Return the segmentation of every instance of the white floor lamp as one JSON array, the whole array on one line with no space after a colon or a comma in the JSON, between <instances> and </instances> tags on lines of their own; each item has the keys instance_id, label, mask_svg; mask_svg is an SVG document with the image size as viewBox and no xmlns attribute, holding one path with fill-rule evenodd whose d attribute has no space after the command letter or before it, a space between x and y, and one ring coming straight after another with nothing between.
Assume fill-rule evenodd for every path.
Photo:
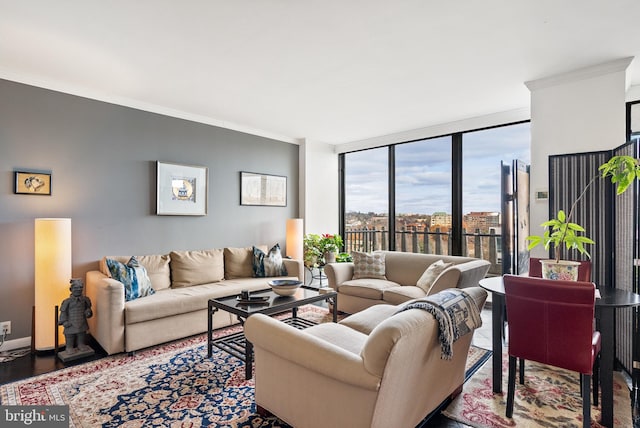
<instances>
[{"instance_id":1,"label":"white floor lamp","mask_svg":"<svg viewBox=\"0 0 640 428\"><path fill-rule=\"evenodd\" d=\"M71 218L37 218L35 222L34 236L35 240L35 310L34 321L35 349L39 351L44 350L50 350L54 348L55 330L55 307L61 303L69 294L69 283L72 273L71 236Z\"/></svg>"}]
</instances>

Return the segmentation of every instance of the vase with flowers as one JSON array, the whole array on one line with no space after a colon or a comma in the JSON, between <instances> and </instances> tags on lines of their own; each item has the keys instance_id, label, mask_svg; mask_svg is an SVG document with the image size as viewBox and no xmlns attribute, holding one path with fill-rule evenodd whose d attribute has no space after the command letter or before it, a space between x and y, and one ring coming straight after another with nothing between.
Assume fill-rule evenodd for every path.
<instances>
[{"instance_id":1,"label":"vase with flowers","mask_svg":"<svg viewBox=\"0 0 640 428\"><path fill-rule=\"evenodd\" d=\"M306 234L303 239L304 249L304 262L307 267L311 268L324 266L326 263L335 262L336 260L336 256L343 244L343 240L339 234Z\"/></svg>"}]
</instances>

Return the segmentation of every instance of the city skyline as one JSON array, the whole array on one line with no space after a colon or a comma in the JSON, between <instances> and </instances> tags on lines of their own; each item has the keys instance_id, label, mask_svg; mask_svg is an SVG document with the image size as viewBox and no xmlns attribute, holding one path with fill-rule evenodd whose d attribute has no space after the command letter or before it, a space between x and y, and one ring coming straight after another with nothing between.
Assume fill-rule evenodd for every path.
<instances>
[{"instance_id":1,"label":"city skyline","mask_svg":"<svg viewBox=\"0 0 640 428\"><path fill-rule=\"evenodd\" d=\"M464 213L489 211L500 212L500 161L510 164L514 158L530 164L530 129L529 122L463 134L463 209ZM451 137L444 137L396 145L396 214L430 214L437 212L451 212ZM388 188L387 147L346 154L345 180L346 194L346 212L374 212L380 214L388 213L387 202Z\"/></svg>"}]
</instances>

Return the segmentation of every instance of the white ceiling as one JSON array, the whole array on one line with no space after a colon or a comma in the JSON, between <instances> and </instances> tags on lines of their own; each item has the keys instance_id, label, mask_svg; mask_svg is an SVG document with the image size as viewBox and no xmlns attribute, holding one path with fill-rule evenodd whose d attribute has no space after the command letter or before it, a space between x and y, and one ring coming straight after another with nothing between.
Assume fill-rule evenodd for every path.
<instances>
[{"instance_id":1,"label":"white ceiling","mask_svg":"<svg viewBox=\"0 0 640 428\"><path fill-rule=\"evenodd\" d=\"M3 78L290 141L302 138L335 144L351 142L499 112L528 108L529 93L523 82L631 56L640 57L640 0L458 0L454 1L314 0L132 0L27 0L0 0L0 78ZM640 58L628 68L629 84L640 85Z\"/></svg>"}]
</instances>

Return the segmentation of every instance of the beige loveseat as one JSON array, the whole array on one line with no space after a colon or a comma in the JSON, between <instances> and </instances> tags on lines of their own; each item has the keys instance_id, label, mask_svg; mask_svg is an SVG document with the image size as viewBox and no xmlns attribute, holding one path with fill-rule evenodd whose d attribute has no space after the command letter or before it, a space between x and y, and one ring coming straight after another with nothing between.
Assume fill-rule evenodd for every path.
<instances>
[{"instance_id":1,"label":"beige loveseat","mask_svg":"<svg viewBox=\"0 0 640 428\"><path fill-rule=\"evenodd\" d=\"M338 311L348 313L356 313L370 306L383 303L396 305L411 299L420 298L448 288L464 288L478 285L480 279L484 278L490 266L490 262L485 260L467 257L388 251L380 251L384 256L385 279L363 278L353 279L354 273L354 263L330 263L325 266L324 271L327 277L329 286L338 292ZM429 266L439 260L454 264L441 273L427 292L416 285L418 281Z\"/></svg>"},{"instance_id":2,"label":"beige loveseat","mask_svg":"<svg viewBox=\"0 0 640 428\"><path fill-rule=\"evenodd\" d=\"M245 336L253 343L255 355L255 398L259 412L272 413L296 428L333 427L413 428L444 401L460 392L464 381L465 365L473 333L465 334L452 344L452 359L442 359L438 323L430 313L417 308L396 313L401 306L380 304L348 317L339 323L323 323L301 331L272 318L258 314L250 316L245 323ZM478 286L463 290L469 294L480 311L488 294ZM313 392L313 397L301 392L301 388Z\"/></svg>"},{"instance_id":3,"label":"beige loveseat","mask_svg":"<svg viewBox=\"0 0 640 428\"><path fill-rule=\"evenodd\" d=\"M188 251L176 251L163 255L150 255L136 257L140 265L146 268L155 294L125 302L124 284L110 277L105 256L100 263L100 271L89 271L86 276L86 295L91 299L93 307L93 317L88 319L91 334L108 354L128 352L207 331L207 309L208 299L239 294L241 290L259 290L269 288L267 281L272 278L254 278L252 264L253 253L251 248L226 248L222 249ZM294 279L305 278L302 261L283 259L288 275L277 279ZM220 328L237 322L235 316L223 311L217 311L214 316L213 328ZM126 264L130 256L107 257Z\"/></svg>"}]
</instances>

